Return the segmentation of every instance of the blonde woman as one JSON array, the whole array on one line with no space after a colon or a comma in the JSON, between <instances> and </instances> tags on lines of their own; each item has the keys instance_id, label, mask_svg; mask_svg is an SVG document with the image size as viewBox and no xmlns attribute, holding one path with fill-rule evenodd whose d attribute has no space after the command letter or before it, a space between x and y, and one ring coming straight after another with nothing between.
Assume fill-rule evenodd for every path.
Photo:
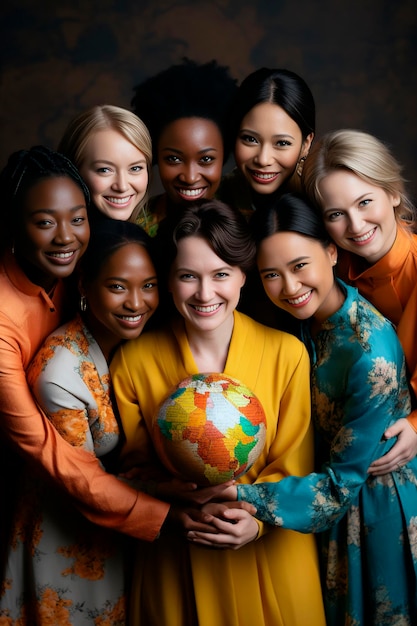
<instances>
[{"instance_id":1,"label":"blonde woman","mask_svg":"<svg viewBox=\"0 0 417 626\"><path fill-rule=\"evenodd\" d=\"M417 235L412 232L416 222L414 207L406 194L400 165L383 142L368 133L350 129L345 129L327 133L312 149L303 169L303 185L310 200L320 207L327 231L339 248L338 275L352 285L397 327L397 333L404 350L414 392L417 396L417 338L416 329ZM413 411L407 420L399 420L385 432L385 437L390 438L399 435L400 440L386 456L372 464L371 471L376 475L392 471L405 464L415 456L417 449L417 411Z\"/></svg>"},{"instance_id":2,"label":"blonde woman","mask_svg":"<svg viewBox=\"0 0 417 626\"><path fill-rule=\"evenodd\" d=\"M152 147L150 135L144 123L132 112L126 109L110 105L99 105L91 108L77 116L69 123L59 144L58 150L70 159L77 167L89 188L93 205L96 210L96 218L103 214L110 218L135 222L145 206L152 165Z\"/></svg>"}]
</instances>

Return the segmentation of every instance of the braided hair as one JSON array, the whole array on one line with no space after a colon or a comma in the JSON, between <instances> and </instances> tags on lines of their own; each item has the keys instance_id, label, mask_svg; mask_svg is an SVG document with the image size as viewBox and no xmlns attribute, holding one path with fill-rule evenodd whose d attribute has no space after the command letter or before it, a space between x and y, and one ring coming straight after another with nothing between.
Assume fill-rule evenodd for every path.
<instances>
[{"instance_id":1,"label":"braided hair","mask_svg":"<svg viewBox=\"0 0 417 626\"><path fill-rule=\"evenodd\" d=\"M88 207L90 200L90 195L87 187L73 163L63 155L44 146L35 146L27 150L20 150L11 154L6 165L0 174L0 186L4 200L4 204L6 208L5 223L0 240L0 249L4 248L14 236L22 206L27 192L36 184L42 180L55 177L67 177L74 181L83 193Z\"/></svg>"}]
</instances>

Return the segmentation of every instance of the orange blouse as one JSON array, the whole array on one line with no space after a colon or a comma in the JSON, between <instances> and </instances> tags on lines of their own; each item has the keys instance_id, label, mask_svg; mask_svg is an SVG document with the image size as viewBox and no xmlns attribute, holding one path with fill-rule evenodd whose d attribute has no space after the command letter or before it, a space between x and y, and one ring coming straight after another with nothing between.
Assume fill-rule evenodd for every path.
<instances>
[{"instance_id":1,"label":"orange blouse","mask_svg":"<svg viewBox=\"0 0 417 626\"><path fill-rule=\"evenodd\" d=\"M145 540L155 539L168 512L169 505L137 491L102 469L97 458L81 448L75 448L62 438L48 419L41 413L34 400L26 381L25 370L48 334L57 328L62 321L63 295L63 284L59 283L51 297L42 288L30 282L10 254L0 260L0 426L2 435L0 439L0 455L3 467L1 475L0 492L1 501L7 504L7 495L15 493L12 483L15 478L14 468L22 467L17 452L38 471L45 475L71 496L84 515L93 522Z\"/></svg>"},{"instance_id":2,"label":"orange blouse","mask_svg":"<svg viewBox=\"0 0 417 626\"><path fill-rule=\"evenodd\" d=\"M367 266L363 258L343 250L339 251L338 273L341 278L358 288L359 292L366 298L385 316L397 327L397 333L404 350L407 364L411 378L410 383L417 399L417 235L411 233L399 226L396 239L390 251L376 263L371 266ZM417 411L413 411L408 419L417 433Z\"/></svg>"}]
</instances>

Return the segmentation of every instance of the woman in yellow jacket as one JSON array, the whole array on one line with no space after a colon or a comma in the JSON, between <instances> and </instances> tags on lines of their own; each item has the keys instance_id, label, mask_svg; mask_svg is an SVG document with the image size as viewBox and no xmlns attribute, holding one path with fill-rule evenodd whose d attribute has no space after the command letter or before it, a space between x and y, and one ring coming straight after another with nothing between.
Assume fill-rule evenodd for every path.
<instances>
[{"instance_id":1,"label":"woman in yellow jacket","mask_svg":"<svg viewBox=\"0 0 417 626\"><path fill-rule=\"evenodd\" d=\"M292 335L263 326L235 310L246 274L254 259L254 246L244 217L215 199L186 209L176 223L160 230L161 246L169 276L169 289L179 315L169 325L124 344L115 355L111 367L114 388L126 437L124 453L127 467L139 463L149 478L165 472L154 449L154 426L159 406L181 380L200 372L218 372L237 379L252 390L261 402L266 416L266 442L262 452L249 471L237 480L241 483L270 482L291 475L304 475L313 469L313 443L310 419L309 358L303 344ZM210 550L189 544L181 534L162 534L156 545L149 550L142 544L138 550L131 590L132 598L131 623L161 626L286 626L325 625L315 542L312 535L275 528L258 520L246 510L237 512L230 545L220 550Z\"/></svg>"}]
</instances>

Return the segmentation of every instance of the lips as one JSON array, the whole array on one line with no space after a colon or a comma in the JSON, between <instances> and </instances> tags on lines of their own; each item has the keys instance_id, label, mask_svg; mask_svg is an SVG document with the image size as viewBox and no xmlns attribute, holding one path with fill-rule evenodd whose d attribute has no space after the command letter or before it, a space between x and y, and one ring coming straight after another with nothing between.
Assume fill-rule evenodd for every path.
<instances>
[{"instance_id":1,"label":"lips","mask_svg":"<svg viewBox=\"0 0 417 626\"><path fill-rule=\"evenodd\" d=\"M372 238L376 231L376 227L373 228L373 229L362 235L354 237L351 238L352 241L358 244L361 244L366 243Z\"/></svg>"},{"instance_id":2,"label":"lips","mask_svg":"<svg viewBox=\"0 0 417 626\"><path fill-rule=\"evenodd\" d=\"M194 305L190 305L193 309L200 313L212 313L216 311L220 308L221 304L216 304L207 306Z\"/></svg>"},{"instance_id":3,"label":"lips","mask_svg":"<svg viewBox=\"0 0 417 626\"><path fill-rule=\"evenodd\" d=\"M51 261L57 265L70 265L74 260L77 255L78 250L71 250L73 251L46 252L45 254L48 258Z\"/></svg>"},{"instance_id":4,"label":"lips","mask_svg":"<svg viewBox=\"0 0 417 626\"><path fill-rule=\"evenodd\" d=\"M309 291L300 296L296 298L290 299L286 299L287 302L293 306L301 306L308 302L310 299L312 294L312 290L309 290Z\"/></svg>"},{"instance_id":5,"label":"lips","mask_svg":"<svg viewBox=\"0 0 417 626\"><path fill-rule=\"evenodd\" d=\"M197 199L203 196L206 190L206 187L201 187L197 188L176 188L177 193L186 199L188 199L192 200Z\"/></svg>"},{"instance_id":6,"label":"lips","mask_svg":"<svg viewBox=\"0 0 417 626\"><path fill-rule=\"evenodd\" d=\"M133 195L128 195L130 196L119 198L121 197L112 197L106 196L104 197L107 203L123 207L127 205L131 202Z\"/></svg>"},{"instance_id":7,"label":"lips","mask_svg":"<svg viewBox=\"0 0 417 626\"><path fill-rule=\"evenodd\" d=\"M257 182L261 184L269 184L277 179L279 175L279 172L265 172L257 170L249 170L252 178Z\"/></svg>"}]
</instances>

